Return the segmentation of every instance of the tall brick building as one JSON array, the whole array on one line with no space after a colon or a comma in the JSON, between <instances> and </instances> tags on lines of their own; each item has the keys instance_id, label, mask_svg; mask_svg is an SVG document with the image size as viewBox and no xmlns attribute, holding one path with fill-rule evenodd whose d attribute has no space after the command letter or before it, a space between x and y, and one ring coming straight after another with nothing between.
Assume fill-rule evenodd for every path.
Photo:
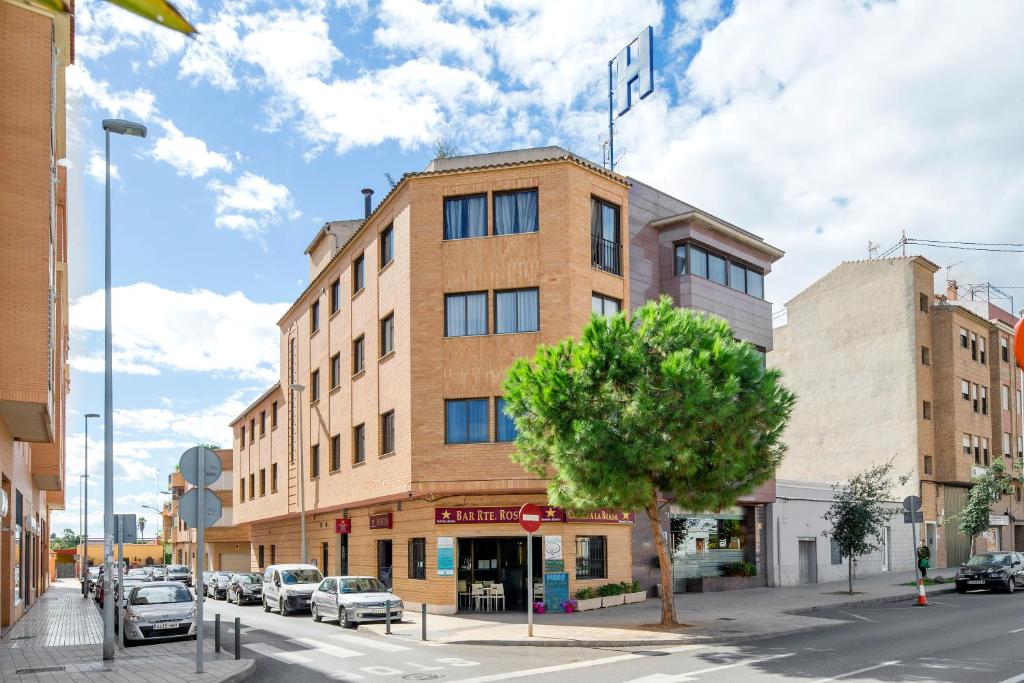
<instances>
[{"instance_id":1,"label":"tall brick building","mask_svg":"<svg viewBox=\"0 0 1024 683\"><path fill-rule=\"evenodd\" d=\"M0 518L0 625L6 629L16 622L48 586L50 510L64 508L65 422L69 375L67 364L67 172L59 163L66 156L64 69L73 59L71 18L23 4L0 0L0 219Z\"/></svg>"}]
</instances>

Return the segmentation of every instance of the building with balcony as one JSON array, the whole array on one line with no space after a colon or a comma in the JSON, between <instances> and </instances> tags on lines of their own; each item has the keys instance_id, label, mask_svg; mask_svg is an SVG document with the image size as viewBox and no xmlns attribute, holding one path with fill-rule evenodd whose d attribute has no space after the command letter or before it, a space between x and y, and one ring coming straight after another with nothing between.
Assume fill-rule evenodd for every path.
<instances>
[{"instance_id":1,"label":"building with balcony","mask_svg":"<svg viewBox=\"0 0 1024 683\"><path fill-rule=\"evenodd\" d=\"M73 32L70 17L24 3L0 0L0 197L0 353L0 617L3 630L15 623L49 585L49 510L64 508L65 423L69 376L67 365L67 172L60 162L66 157L64 68L73 61Z\"/></svg>"}]
</instances>

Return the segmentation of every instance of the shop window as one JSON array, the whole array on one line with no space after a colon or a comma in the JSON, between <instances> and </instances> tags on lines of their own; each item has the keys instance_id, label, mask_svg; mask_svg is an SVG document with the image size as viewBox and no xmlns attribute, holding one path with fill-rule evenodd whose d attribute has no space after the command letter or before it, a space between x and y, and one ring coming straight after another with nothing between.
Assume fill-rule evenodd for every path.
<instances>
[{"instance_id":1,"label":"shop window","mask_svg":"<svg viewBox=\"0 0 1024 683\"><path fill-rule=\"evenodd\" d=\"M411 538L408 542L408 579L426 580L426 538Z\"/></svg>"},{"instance_id":2,"label":"shop window","mask_svg":"<svg viewBox=\"0 0 1024 683\"><path fill-rule=\"evenodd\" d=\"M607 579L607 536L576 536L576 580Z\"/></svg>"},{"instance_id":3,"label":"shop window","mask_svg":"<svg viewBox=\"0 0 1024 683\"><path fill-rule=\"evenodd\" d=\"M755 540L756 528L754 507L744 506L725 509L717 513L694 513L674 514L670 521L673 564L673 571L677 581L695 580L707 576L721 576L726 565L737 562L756 563Z\"/></svg>"}]
</instances>

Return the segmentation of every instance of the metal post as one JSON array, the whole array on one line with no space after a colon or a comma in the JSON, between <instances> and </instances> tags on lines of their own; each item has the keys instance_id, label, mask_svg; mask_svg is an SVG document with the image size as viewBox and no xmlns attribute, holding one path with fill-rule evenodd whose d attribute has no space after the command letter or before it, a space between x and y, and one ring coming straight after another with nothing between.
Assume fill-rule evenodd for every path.
<instances>
[{"instance_id":1,"label":"metal post","mask_svg":"<svg viewBox=\"0 0 1024 683\"><path fill-rule=\"evenodd\" d=\"M215 613L215 652L219 653L221 650L221 617L220 613Z\"/></svg>"},{"instance_id":2,"label":"metal post","mask_svg":"<svg viewBox=\"0 0 1024 683\"><path fill-rule=\"evenodd\" d=\"M918 551L916 528L917 523L916 518L917 512L912 512L912 522L911 526L912 530L912 536L913 552L915 572L915 579L920 577L920 566L917 555Z\"/></svg>"},{"instance_id":3,"label":"metal post","mask_svg":"<svg viewBox=\"0 0 1024 683\"><path fill-rule=\"evenodd\" d=\"M234 659L236 660L240 659L240 618L235 616L234 621Z\"/></svg>"},{"instance_id":4,"label":"metal post","mask_svg":"<svg viewBox=\"0 0 1024 683\"><path fill-rule=\"evenodd\" d=\"M528 594L528 636L532 637L533 635L534 590L532 568L532 532L527 532L527 572Z\"/></svg>"},{"instance_id":5,"label":"metal post","mask_svg":"<svg viewBox=\"0 0 1024 683\"><path fill-rule=\"evenodd\" d=\"M391 619L390 598L386 598L385 603L386 630L386 634L391 635Z\"/></svg>"},{"instance_id":6,"label":"metal post","mask_svg":"<svg viewBox=\"0 0 1024 683\"><path fill-rule=\"evenodd\" d=\"M427 639L427 609L425 601L424 603L421 603L421 640L426 641Z\"/></svg>"},{"instance_id":7,"label":"metal post","mask_svg":"<svg viewBox=\"0 0 1024 683\"><path fill-rule=\"evenodd\" d=\"M110 132L105 130L106 167L105 212L105 315L104 350L105 367L104 372L104 572L103 584L104 588L103 623L103 660L109 660L114 658L114 646L113 627L114 623L113 598L110 590L111 584L111 555L113 550L113 439L112 358L111 272L111 193L110 170Z\"/></svg>"},{"instance_id":8,"label":"metal post","mask_svg":"<svg viewBox=\"0 0 1024 683\"><path fill-rule=\"evenodd\" d=\"M608 121L609 129L609 169L614 172L615 165L614 154L614 93L613 70L613 60L609 60L608 67L609 91L609 117ZM530 607L532 615L532 603Z\"/></svg>"},{"instance_id":9,"label":"metal post","mask_svg":"<svg viewBox=\"0 0 1024 683\"><path fill-rule=\"evenodd\" d=\"M197 460L197 484L196 513L197 541L196 560L197 574L196 578L201 584L204 565L203 560L205 519L203 501L205 487L206 467L205 451L200 448ZM203 673L204 624L203 617L204 591L199 589L199 583L194 582L196 588L197 610L196 615L197 623L196 632L197 638L196 673Z\"/></svg>"},{"instance_id":10,"label":"metal post","mask_svg":"<svg viewBox=\"0 0 1024 683\"><path fill-rule=\"evenodd\" d=\"M117 520L118 567L118 590L121 594L114 596L117 601L116 608L118 621L123 620L123 609L121 604L124 594L123 572L124 566L123 541L123 518L119 516ZM119 636L118 641L119 646L123 649L124 645L124 631L123 624L119 624L118 629Z\"/></svg>"},{"instance_id":11,"label":"metal post","mask_svg":"<svg viewBox=\"0 0 1024 683\"><path fill-rule=\"evenodd\" d=\"M85 452L84 456L83 503L83 576L85 580L83 583L83 597L88 597L88 499L88 429L89 415L84 418L85 426Z\"/></svg>"}]
</instances>

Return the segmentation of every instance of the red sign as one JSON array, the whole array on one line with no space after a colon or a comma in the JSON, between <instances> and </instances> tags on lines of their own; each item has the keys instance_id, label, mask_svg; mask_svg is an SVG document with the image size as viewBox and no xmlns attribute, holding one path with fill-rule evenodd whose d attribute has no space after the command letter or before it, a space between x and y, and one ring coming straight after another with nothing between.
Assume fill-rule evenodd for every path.
<instances>
[{"instance_id":1,"label":"red sign","mask_svg":"<svg viewBox=\"0 0 1024 683\"><path fill-rule=\"evenodd\" d=\"M371 530L378 529L389 529L393 528L393 517L391 512L386 512L382 513L372 514L369 517L369 527Z\"/></svg>"},{"instance_id":2,"label":"red sign","mask_svg":"<svg viewBox=\"0 0 1024 683\"><path fill-rule=\"evenodd\" d=\"M435 508L435 524L466 524L489 523L519 523L520 506L481 506L479 507L447 507ZM548 506L541 508L542 521L560 522L564 521L562 510L555 507Z\"/></svg>"},{"instance_id":3,"label":"red sign","mask_svg":"<svg viewBox=\"0 0 1024 683\"><path fill-rule=\"evenodd\" d=\"M1014 351L1018 366L1024 367L1024 319L1020 319L1017 323L1014 330Z\"/></svg>"},{"instance_id":4,"label":"red sign","mask_svg":"<svg viewBox=\"0 0 1024 683\"><path fill-rule=\"evenodd\" d=\"M600 509L599 510L583 513L576 513L565 510L565 521L569 523L614 524L632 524L634 521L634 513L615 510Z\"/></svg>"},{"instance_id":5,"label":"red sign","mask_svg":"<svg viewBox=\"0 0 1024 683\"><path fill-rule=\"evenodd\" d=\"M343 518L345 519L335 519L335 534L350 534L351 530L351 519Z\"/></svg>"},{"instance_id":6,"label":"red sign","mask_svg":"<svg viewBox=\"0 0 1024 683\"><path fill-rule=\"evenodd\" d=\"M521 506L519 513L519 523L522 528L529 533L535 532L540 528L542 521L542 510L536 505L531 503L527 503Z\"/></svg>"}]
</instances>

